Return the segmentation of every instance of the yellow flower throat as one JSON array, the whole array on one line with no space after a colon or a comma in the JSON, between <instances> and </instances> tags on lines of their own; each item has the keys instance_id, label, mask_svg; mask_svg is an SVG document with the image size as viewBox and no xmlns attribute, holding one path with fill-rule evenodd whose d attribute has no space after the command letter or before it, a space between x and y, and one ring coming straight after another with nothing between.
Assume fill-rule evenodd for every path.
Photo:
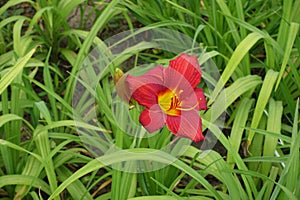
<instances>
[{"instance_id":1,"label":"yellow flower throat","mask_svg":"<svg viewBox=\"0 0 300 200\"><path fill-rule=\"evenodd\" d=\"M164 113L168 115L175 116L176 116L180 115L180 109L181 103L179 100L179 98L176 93L171 90L167 89L167 90L162 92L158 94L158 103ZM179 95L181 93L180 91Z\"/></svg>"}]
</instances>

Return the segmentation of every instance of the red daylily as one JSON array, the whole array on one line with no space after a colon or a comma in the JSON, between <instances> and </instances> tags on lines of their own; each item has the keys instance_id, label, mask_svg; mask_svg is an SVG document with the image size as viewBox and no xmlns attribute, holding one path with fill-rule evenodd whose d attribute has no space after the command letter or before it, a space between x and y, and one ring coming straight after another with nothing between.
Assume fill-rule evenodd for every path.
<instances>
[{"instance_id":1,"label":"red daylily","mask_svg":"<svg viewBox=\"0 0 300 200\"><path fill-rule=\"evenodd\" d=\"M175 59L170 61L169 67L157 66L141 76L134 76L128 75L126 79L132 98L145 107L140 116L139 121L149 132L153 132L161 128L166 124L169 130L174 134L181 137L189 138L197 142L204 139L202 132L202 122L200 117L198 111L207 109L205 97L202 89L196 87L200 82L202 73L198 61L196 57L185 54L182 54Z\"/></svg>"}]
</instances>

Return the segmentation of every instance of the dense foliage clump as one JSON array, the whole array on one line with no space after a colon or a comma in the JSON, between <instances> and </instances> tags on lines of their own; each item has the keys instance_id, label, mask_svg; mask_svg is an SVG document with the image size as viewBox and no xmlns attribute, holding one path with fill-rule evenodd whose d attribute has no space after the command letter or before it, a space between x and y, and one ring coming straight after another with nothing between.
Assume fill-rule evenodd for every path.
<instances>
[{"instance_id":1,"label":"dense foliage clump","mask_svg":"<svg viewBox=\"0 0 300 200\"><path fill-rule=\"evenodd\" d=\"M59 0L11 0L0 2L0 199L141 199L300 199L300 193L300 139L299 116L300 74L299 0L275 1L193 0L189 1L177 0L113 0L109 1ZM203 143L192 143L186 135L184 139L173 136L165 127L150 135L139 123L139 117L144 107L126 95L127 103L119 98L116 89L125 90L123 79L127 74L140 76L156 66L165 66L182 53L190 54L198 58L203 75L201 81L196 81L206 97L207 109L194 109L201 116L203 133L206 138ZM178 91L175 104L171 102L171 108L182 108L178 97L183 91ZM173 91L166 90L168 95L158 94L164 98L174 95ZM162 106L167 114L172 117L173 112ZM189 133L185 128L184 135Z\"/></svg>"}]
</instances>

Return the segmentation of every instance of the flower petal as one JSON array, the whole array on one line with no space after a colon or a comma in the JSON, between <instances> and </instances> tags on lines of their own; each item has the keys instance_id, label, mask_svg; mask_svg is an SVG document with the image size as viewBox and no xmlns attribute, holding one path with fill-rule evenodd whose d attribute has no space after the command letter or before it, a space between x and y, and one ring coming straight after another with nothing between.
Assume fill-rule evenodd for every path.
<instances>
[{"instance_id":1,"label":"flower petal","mask_svg":"<svg viewBox=\"0 0 300 200\"><path fill-rule=\"evenodd\" d=\"M183 53L184 54L179 55L176 59L170 61L170 67L176 70L185 77L186 80L188 80L192 88L195 88L200 82L202 73L200 67L199 63L196 56Z\"/></svg>"},{"instance_id":2,"label":"flower petal","mask_svg":"<svg viewBox=\"0 0 300 200\"><path fill-rule=\"evenodd\" d=\"M181 101L181 106L182 110L193 110L191 109L200 110L205 110L207 109L206 100L204 93L202 88L195 88L193 92L187 97Z\"/></svg>"},{"instance_id":3,"label":"flower petal","mask_svg":"<svg viewBox=\"0 0 300 200\"><path fill-rule=\"evenodd\" d=\"M150 133L162 128L164 126L165 122L165 115L162 113L160 108L159 105L155 105L148 109L144 109L140 115L139 121L145 128Z\"/></svg>"},{"instance_id":4,"label":"flower petal","mask_svg":"<svg viewBox=\"0 0 300 200\"><path fill-rule=\"evenodd\" d=\"M167 126L171 132L180 137L189 138L194 141L198 142L205 139L202 133L202 121L197 111L196 110L192 110L192 111L181 112L183 114L177 117L171 116L167 116L166 122Z\"/></svg>"},{"instance_id":5,"label":"flower petal","mask_svg":"<svg viewBox=\"0 0 300 200\"><path fill-rule=\"evenodd\" d=\"M129 83L132 90L133 90L132 93L138 88L146 84L155 84L162 85L163 83L163 77L164 69L166 69L162 66L156 66L144 74L140 76L136 76L128 75L130 78L126 79Z\"/></svg>"},{"instance_id":6,"label":"flower petal","mask_svg":"<svg viewBox=\"0 0 300 200\"><path fill-rule=\"evenodd\" d=\"M166 88L163 85L163 73L164 67L160 66L157 66L141 76L134 76L128 75L126 79L127 83L129 84L129 88L131 96L136 100L137 100L139 104L146 106L149 109L152 105L157 103L157 94Z\"/></svg>"},{"instance_id":7,"label":"flower petal","mask_svg":"<svg viewBox=\"0 0 300 200\"><path fill-rule=\"evenodd\" d=\"M206 96L205 98L205 96L202 88L195 88L195 93L197 96L199 106L198 109L201 110L207 110Z\"/></svg>"},{"instance_id":8,"label":"flower petal","mask_svg":"<svg viewBox=\"0 0 300 200\"><path fill-rule=\"evenodd\" d=\"M164 83L166 87L170 90L171 90L177 94L180 100L185 98L189 96L194 92L194 88L186 78L183 74L180 73L176 70L170 67L169 67L164 70Z\"/></svg>"},{"instance_id":9,"label":"flower petal","mask_svg":"<svg viewBox=\"0 0 300 200\"><path fill-rule=\"evenodd\" d=\"M155 104L157 104L157 97L159 93L165 89L162 85L152 84L146 84L138 88L133 92L132 97L134 99L141 105L146 106L144 107L149 108Z\"/></svg>"}]
</instances>

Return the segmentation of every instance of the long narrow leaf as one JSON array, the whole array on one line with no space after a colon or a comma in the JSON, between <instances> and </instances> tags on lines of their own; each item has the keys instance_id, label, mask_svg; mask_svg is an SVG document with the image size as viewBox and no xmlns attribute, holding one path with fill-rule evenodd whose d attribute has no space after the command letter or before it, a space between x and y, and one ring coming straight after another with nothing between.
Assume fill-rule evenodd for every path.
<instances>
[{"instance_id":1,"label":"long narrow leaf","mask_svg":"<svg viewBox=\"0 0 300 200\"><path fill-rule=\"evenodd\" d=\"M261 80L259 76L251 75L248 76L240 78L236 81L230 86L222 91L215 101L214 103L208 111L204 114L203 118L207 119L213 122L220 117L221 114L225 112L228 107L229 106L238 98L243 94L248 91L254 88L261 83Z\"/></svg>"},{"instance_id":2,"label":"long narrow leaf","mask_svg":"<svg viewBox=\"0 0 300 200\"><path fill-rule=\"evenodd\" d=\"M1 188L7 185L29 185L42 190L43 191L48 194L51 194L50 189L47 183L42 180L38 178L33 176L23 175L7 175L5 176L1 176L0 179L0 188Z\"/></svg>"},{"instance_id":3,"label":"long narrow leaf","mask_svg":"<svg viewBox=\"0 0 300 200\"><path fill-rule=\"evenodd\" d=\"M283 108L281 102L277 102L272 99L271 98L269 104L269 108L268 121L267 130L275 133L280 134L281 130L281 121ZM275 155L275 150L278 142L278 138L267 135L266 135L264 140L263 155L264 156L271 156ZM271 163L263 163L262 166L262 174L267 175L271 168Z\"/></svg>"},{"instance_id":4,"label":"long narrow leaf","mask_svg":"<svg viewBox=\"0 0 300 200\"><path fill-rule=\"evenodd\" d=\"M119 3L119 0L112 0L101 14L97 19L94 24L94 25L90 31L81 48L75 61L71 74L75 75L78 71L87 55L90 48L94 39L98 32L105 24L110 18L111 17L113 12L115 12L114 7L116 5ZM66 102L70 102L71 100L74 88L74 82L75 78L71 77L67 85L65 98L64 98Z\"/></svg>"},{"instance_id":5,"label":"long narrow leaf","mask_svg":"<svg viewBox=\"0 0 300 200\"><path fill-rule=\"evenodd\" d=\"M275 88L276 89L277 89L280 83L281 79L283 75L287 64L289 60L293 45L296 37L299 31L299 27L300 25L297 23L291 23L290 25L289 32L286 43L286 47L284 53L283 59L280 71Z\"/></svg>"},{"instance_id":6,"label":"long narrow leaf","mask_svg":"<svg viewBox=\"0 0 300 200\"><path fill-rule=\"evenodd\" d=\"M299 116L299 98L297 101L295 112L295 116L293 124L292 136L292 140L291 144L290 153L284 169L281 174L278 184L286 184L286 186L290 191L294 192L296 191L298 187L297 183L299 176L299 169L300 163L299 158L300 138L300 131L298 130ZM271 199L277 199L277 198L279 194L282 189L277 185L272 194ZM289 196L285 196L289 199L290 199ZM284 195L288 195L287 193Z\"/></svg>"},{"instance_id":7,"label":"long narrow leaf","mask_svg":"<svg viewBox=\"0 0 300 200\"><path fill-rule=\"evenodd\" d=\"M204 187L217 199L222 199L220 195L216 191L203 177L190 167L178 160L174 161L171 155L161 152L157 152L157 150L149 149L132 149L130 150L122 151L103 156L90 162L86 165L77 171L57 188L49 198L51 199L58 195L68 186L73 182L79 178L93 171L103 167L107 165L124 161L137 160L151 160L163 163L170 163L172 160L171 165L172 165L184 171L191 176L196 180Z\"/></svg>"},{"instance_id":8,"label":"long narrow leaf","mask_svg":"<svg viewBox=\"0 0 300 200\"><path fill-rule=\"evenodd\" d=\"M262 38L262 35L259 34L254 32L254 33L249 34L237 47L232 55L223 72L214 90L208 103L208 105L215 101L216 98L226 83L232 75L235 70L243 58L258 40Z\"/></svg>"},{"instance_id":9,"label":"long narrow leaf","mask_svg":"<svg viewBox=\"0 0 300 200\"><path fill-rule=\"evenodd\" d=\"M251 128L257 128L258 126L264 110L267 104L272 92L273 88L274 85L278 75L278 72L272 71L274 70L269 70L266 75L260 92L258 98L254 112L253 117L252 123L251 124ZM254 136L254 132L252 131L250 131L247 139L248 147L251 145L252 140Z\"/></svg>"},{"instance_id":10,"label":"long narrow leaf","mask_svg":"<svg viewBox=\"0 0 300 200\"><path fill-rule=\"evenodd\" d=\"M35 142L38 150L43 159L47 162L47 166L46 164L45 169L49 183L51 191L53 191L57 188L57 184L56 175L54 169L53 160L48 158L51 151L50 146L50 142L48 136L48 130L39 131L42 129L42 126L38 126L36 129L35 133L34 131ZM57 199L61 199L58 197L54 198Z\"/></svg>"},{"instance_id":11,"label":"long narrow leaf","mask_svg":"<svg viewBox=\"0 0 300 200\"><path fill-rule=\"evenodd\" d=\"M0 94L7 88L18 74L21 73L26 64L35 52L36 48L33 49L23 57L18 60L17 62L5 76L0 79Z\"/></svg>"},{"instance_id":12,"label":"long narrow leaf","mask_svg":"<svg viewBox=\"0 0 300 200\"><path fill-rule=\"evenodd\" d=\"M233 149L237 154L241 145L241 142L248 117L249 117L249 113L254 101L254 99L243 98L239 103L239 105L237 109L237 113L235 116L235 120L234 120L230 136L229 141ZM234 160L231 154L228 151L227 158L227 162L232 169L233 169L234 165Z\"/></svg>"}]
</instances>

